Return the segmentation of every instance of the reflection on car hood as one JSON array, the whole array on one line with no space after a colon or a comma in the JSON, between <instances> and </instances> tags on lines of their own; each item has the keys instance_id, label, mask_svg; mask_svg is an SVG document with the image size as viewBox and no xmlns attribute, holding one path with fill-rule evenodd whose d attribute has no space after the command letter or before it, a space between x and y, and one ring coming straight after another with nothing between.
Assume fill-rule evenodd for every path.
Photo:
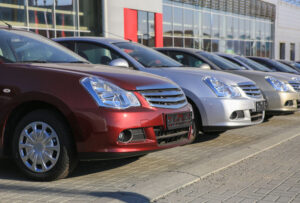
<instances>
[{"instance_id":1,"label":"reflection on car hood","mask_svg":"<svg viewBox=\"0 0 300 203\"><path fill-rule=\"evenodd\" d=\"M131 70L124 68L119 68L101 65L83 64L63 64L22 64L22 66L29 66L26 68L45 68L49 69L62 70L68 72L77 72L100 77L101 78L107 81L109 81L118 86L124 89L129 90L133 90L140 89L140 87L154 86L159 88L161 86L173 86L179 87L174 83L166 78L151 74L138 71Z\"/></svg>"},{"instance_id":2,"label":"reflection on car hood","mask_svg":"<svg viewBox=\"0 0 300 203\"><path fill-rule=\"evenodd\" d=\"M291 81L293 77L299 77L300 79L300 76L294 74L279 72L266 72L251 70L232 70L228 71L225 72L228 72L244 76L244 77L248 77L250 79L254 81L256 81L256 79L261 79L261 77L271 76L276 78L282 81L287 83L287 82Z\"/></svg>"},{"instance_id":3,"label":"reflection on car hood","mask_svg":"<svg viewBox=\"0 0 300 203\"><path fill-rule=\"evenodd\" d=\"M214 77L224 82L229 85L233 85L235 86L239 83L247 82L251 82L254 83L254 82L247 78L237 75L220 71L210 70L205 70L197 68L178 67L176 68L161 68L161 69L164 73L164 75L169 76L170 79L181 77L179 78L185 78L186 82L190 82L194 83L200 79L204 77L209 76ZM174 82L178 80L174 79Z\"/></svg>"}]
</instances>

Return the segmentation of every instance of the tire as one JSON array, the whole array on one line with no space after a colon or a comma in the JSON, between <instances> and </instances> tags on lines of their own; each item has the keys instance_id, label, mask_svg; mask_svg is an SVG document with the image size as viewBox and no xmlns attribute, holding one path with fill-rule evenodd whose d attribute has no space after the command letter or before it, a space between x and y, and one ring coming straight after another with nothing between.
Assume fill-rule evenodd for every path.
<instances>
[{"instance_id":1,"label":"tire","mask_svg":"<svg viewBox=\"0 0 300 203\"><path fill-rule=\"evenodd\" d=\"M22 118L17 125L13 135L12 147L13 157L17 166L28 178L39 181L51 181L67 177L74 168L77 163L75 148L71 141L71 134L69 129L59 114L53 111L47 110L35 110Z\"/></svg>"},{"instance_id":2,"label":"tire","mask_svg":"<svg viewBox=\"0 0 300 203\"><path fill-rule=\"evenodd\" d=\"M197 142L199 139L199 131L201 127L201 122L200 115L198 113L197 109L195 109L194 105L191 105L193 109L194 114L194 118L192 123L193 129L193 133L190 138L190 144Z\"/></svg>"}]
</instances>

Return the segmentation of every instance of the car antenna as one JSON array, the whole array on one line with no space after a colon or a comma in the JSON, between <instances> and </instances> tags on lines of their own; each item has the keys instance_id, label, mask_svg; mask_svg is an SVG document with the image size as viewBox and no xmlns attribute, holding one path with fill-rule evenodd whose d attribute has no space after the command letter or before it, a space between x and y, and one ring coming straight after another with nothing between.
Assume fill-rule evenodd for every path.
<instances>
[{"instance_id":1,"label":"car antenna","mask_svg":"<svg viewBox=\"0 0 300 203\"><path fill-rule=\"evenodd\" d=\"M3 23L7 25L9 29L12 29L12 25L8 23L3 20L1 20Z\"/></svg>"}]
</instances>

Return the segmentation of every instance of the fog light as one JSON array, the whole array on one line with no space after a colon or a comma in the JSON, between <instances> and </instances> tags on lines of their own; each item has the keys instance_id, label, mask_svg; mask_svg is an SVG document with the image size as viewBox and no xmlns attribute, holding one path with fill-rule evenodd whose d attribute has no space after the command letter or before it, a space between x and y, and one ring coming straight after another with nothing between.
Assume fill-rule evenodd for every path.
<instances>
[{"instance_id":1,"label":"fog light","mask_svg":"<svg viewBox=\"0 0 300 203\"><path fill-rule=\"evenodd\" d=\"M294 102L293 104L293 100L288 100L285 104L285 106L293 106Z\"/></svg>"},{"instance_id":2,"label":"fog light","mask_svg":"<svg viewBox=\"0 0 300 203\"><path fill-rule=\"evenodd\" d=\"M127 143L131 141L132 139L132 133L130 131L126 130L124 131L119 134L118 141L120 142Z\"/></svg>"},{"instance_id":3,"label":"fog light","mask_svg":"<svg viewBox=\"0 0 300 203\"><path fill-rule=\"evenodd\" d=\"M237 119L241 119L245 117L244 112L245 111L236 111L232 113L230 117L231 120Z\"/></svg>"}]
</instances>

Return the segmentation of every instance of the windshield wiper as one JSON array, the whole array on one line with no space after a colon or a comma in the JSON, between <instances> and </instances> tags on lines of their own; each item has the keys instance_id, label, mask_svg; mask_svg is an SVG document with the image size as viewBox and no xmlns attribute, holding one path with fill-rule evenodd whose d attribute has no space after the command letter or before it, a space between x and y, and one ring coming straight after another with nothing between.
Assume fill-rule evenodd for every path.
<instances>
[{"instance_id":1,"label":"windshield wiper","mask_svg":"<svg viewBox=\"0 0 300 203\"><path fill-rule=\"evenodd\" d=\"M27 60L23 61L18 61L18 63L50 63L48 61L38 60Z\"/></svg>"},{"instance_id":2,"label":"windshield wiper","mask_svg":"<svg viewBox=\"0 0 300 203\"><path fill-rule=\"evenodd\" d=\"M77 63L88 64L90 62L82 61L71 61L69 62L64 62L67 63Z\"/></svg>"}]
</instances>

